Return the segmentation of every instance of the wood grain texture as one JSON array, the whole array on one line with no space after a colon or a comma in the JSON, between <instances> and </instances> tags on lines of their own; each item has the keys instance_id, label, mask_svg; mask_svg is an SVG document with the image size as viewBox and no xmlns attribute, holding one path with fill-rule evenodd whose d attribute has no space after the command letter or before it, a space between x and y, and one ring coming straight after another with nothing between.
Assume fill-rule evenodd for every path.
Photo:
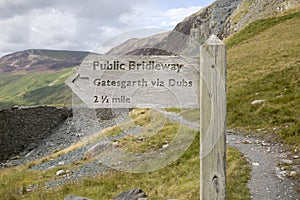
<instances>
[{"instance_id":1,"label":"wood grain texture","mask_svg":"<svg viewBox=\"0 0 300 200\"><path fill-rule=\"evenodd\" d=\"M226 199L226 183L226 171L225 166L226 159L225 155L226 151L225 135L226 123L226 47L224 43L213 34L200 48L200 134L201 132L200 141L200 200L222 200Z\"/></svg>"}]
</instances>

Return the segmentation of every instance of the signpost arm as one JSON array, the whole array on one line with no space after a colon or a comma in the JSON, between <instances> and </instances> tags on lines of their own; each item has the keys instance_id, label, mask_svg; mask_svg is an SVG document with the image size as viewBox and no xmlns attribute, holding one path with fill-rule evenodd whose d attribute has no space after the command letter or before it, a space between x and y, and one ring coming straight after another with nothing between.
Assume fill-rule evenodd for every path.
<instances>
[{"instance_id":1,"label":"signpost arm","mask_svg":"<svg viewBox=\"0 0 300 200\"><path fill-rule=\"evenodd\" d=\"M218 38L213 34L200 48L200 200L222 200L226 199L225 187L226 183L226 138L225 134L226 126L226 45Z\"/></svg>"}]
</instances>

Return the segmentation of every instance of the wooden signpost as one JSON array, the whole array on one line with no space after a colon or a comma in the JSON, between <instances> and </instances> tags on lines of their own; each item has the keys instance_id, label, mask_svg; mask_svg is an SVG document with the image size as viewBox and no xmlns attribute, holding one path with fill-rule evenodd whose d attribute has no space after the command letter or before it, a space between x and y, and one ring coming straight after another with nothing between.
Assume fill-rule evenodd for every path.
<instances>
[{"instance_id":1,"label":"wooden signpost","mask_svg":"<svg viewBox=\"0 0 300 200\"><path fill-rule=\"evenodd\" d=\"M226 130L226 47L224 43L213 34L200 48L200 134L200 200L222 200L226 199L225 189L226 177L226 140L225 132Z\"/></svg>"},{"instance_id":2,"label":"wooden signpost","mask_svg":"<svg viewBox=\"0 0 300 200\"><path fill-rule=\"evenodd\" d=\"M66 83L81 100L90 108L169 108L173 107L178 108L200 108L200 200L222 200L226 199L225 190L226 175L225 164L225 155L226 145L225 140L226 118L226 47L224 43L213 34L200 48L200 57L187 58L179 56L122 56L90 55L81 65L78 71L69 78Z\"/></svg>"}]
</instances>

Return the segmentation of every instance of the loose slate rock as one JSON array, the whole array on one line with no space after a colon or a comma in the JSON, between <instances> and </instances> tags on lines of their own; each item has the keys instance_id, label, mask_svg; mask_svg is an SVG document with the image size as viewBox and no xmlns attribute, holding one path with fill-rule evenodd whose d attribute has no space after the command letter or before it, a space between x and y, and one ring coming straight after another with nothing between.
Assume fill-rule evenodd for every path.
<instances>
[{"instance_id":1,"label":"loose slate rock","mask_svg":"<svg viewBox=\"0 0 300 200\"><path fill-rule=\"evenodd\" d=\"M147 197L146 193L141 189L140 188L136 188L136 189L129 190L122 193L121 193L113 198L113 200L139 200L137 199L142 198Z\"/></svg>"},{"instance_id":2,"label":"loose slate rock","mask_svg":"<svg viewBox=\"0 0 300 200\"><path fill-rule=\"evenodd\" d=\"M63 199L66 200L91 200L91 199L84 197L77 196L73 195L68 195L70 196L67 196Z\"/></svg>"},{"instance_id":3,"label":"loose slate rock","mask_svg":"<svg viewBox=\"0 0 300 200\"><path fill-rule=\"evenodd\" d=\"M90 159L96 156L108 148L111 147L111 142L107 141L101 141L99 142L94 145L86 152L85 153L83 157L85 159Z\"/></svg>"},{"instance_id":4,"label":"loose slate rock","mask_svg":"<svg viewBox=\"0 0 300 200\"><path fill-rule=\"evenodd\" d=\"M261 104L265 102L265 100L255 100L251 102L252 105Z\"/></svg>"},{"instance_id":5,"label":"loose slate rock","mask_svg":"<svg viewBox=\"0 0 300 200\"><path fill-rule=\"evenodd\" d=\"M56 172L56 176L61 176L65 174L66 172L63 170L59 170Z\"/></svg>"},{"instance_id":6,"label":"loose slate rock","mask_svg":"<svg viewBox=\"0 0 300 200\"><path fill-rule=\"evenodd\" d=\"M291 160L286 159L282 159L279 161L283 164L289 164L287 165L293 164L293 161Z\"/></svg>"}]
</instances>

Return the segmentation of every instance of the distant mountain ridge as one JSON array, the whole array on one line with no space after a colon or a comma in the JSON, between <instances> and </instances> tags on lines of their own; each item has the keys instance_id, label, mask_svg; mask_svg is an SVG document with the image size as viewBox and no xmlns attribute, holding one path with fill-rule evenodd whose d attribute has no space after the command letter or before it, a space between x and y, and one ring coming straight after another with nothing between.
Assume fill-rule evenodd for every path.
<instances>
[{"instance_id":1,"label":"distant mountain ridge","mask_svg":"<svg viewBox=\"0 0 300 200\"><path fill-rule=\"evenodd\" d=\"M81 61L90 53L88 52L73 51L53 50L31 49L26 50L6 55L0 58L0 73L12 73L21 72L25 73L36 72L43 72L56 71L61 69L66 68L72 67L80 65Z\"/></svg>"}]
</instances>

